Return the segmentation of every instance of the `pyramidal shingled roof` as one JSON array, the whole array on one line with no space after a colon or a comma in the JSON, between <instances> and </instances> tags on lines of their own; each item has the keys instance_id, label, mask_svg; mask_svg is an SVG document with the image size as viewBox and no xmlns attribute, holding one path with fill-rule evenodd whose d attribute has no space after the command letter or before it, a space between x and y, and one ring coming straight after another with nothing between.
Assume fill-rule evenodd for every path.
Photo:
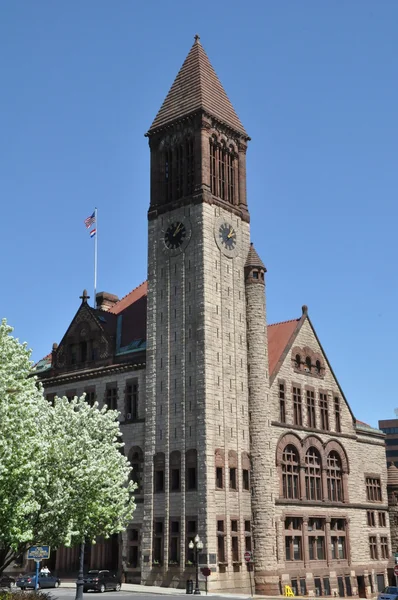
<instances>
[{"instance_id":1,"label":"pyramidal shingled roof","mask_svg":"<svg viewBox=\"0 0 398 600\"><path fill-rule=\"evenodd\" d=\"M199 36L195 36L195 41L160 109L150 128L149 132L180 118L201 109L245 136L248 136L209 60L207 55L199 41Z\"/></svg>"},{"instance_id":2,"label":"pyramidal shingled roof","mask_svg":"<svg viewBox=\"0 0 398 600\"><path fill-rule=\"evenodd\" d=\"M245 267L254 267L263 268L266 272L266 268L254 247L253 243L251 243L250 246L245 265Z\"/></svg>"}]
</instances>

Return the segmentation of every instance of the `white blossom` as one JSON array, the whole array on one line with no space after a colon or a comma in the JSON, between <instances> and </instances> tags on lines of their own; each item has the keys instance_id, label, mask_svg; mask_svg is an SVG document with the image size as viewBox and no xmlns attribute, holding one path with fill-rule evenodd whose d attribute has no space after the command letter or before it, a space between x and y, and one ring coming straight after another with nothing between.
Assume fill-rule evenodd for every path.
<instances>
[{"instance_id":1,"label":"white blossom","mask_svg":"<svg viewBox=\"0 0 398 600\"><path fill-rule=\"evenodd\" d=\"M129 479L131 468L127 459L121 452L122 444L117 411L99 409L97 402L92 408L83 397L70 401L66 398L55 398L53 406L44 399L42 385L31 375L32 365L28 348L11 336L12 329L4 319L0 326L0 573L30 545L47 544L55 548L62 544L70 545L85 540L94 541L97 536L107 537L125 529L132 516L135 507L132 493L135 486Z\"/></svg>"}]
</instances>

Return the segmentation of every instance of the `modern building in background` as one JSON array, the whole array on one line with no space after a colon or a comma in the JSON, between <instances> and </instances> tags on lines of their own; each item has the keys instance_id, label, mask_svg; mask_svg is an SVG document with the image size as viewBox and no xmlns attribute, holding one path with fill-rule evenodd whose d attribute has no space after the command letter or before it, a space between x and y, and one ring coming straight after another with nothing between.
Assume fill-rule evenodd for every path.
<instances>
[{"instance_id":1,"label":"modern building in background","mask_svg":"<svg viewBox=\"0 0 398 600\"><path fill-rule=\"evenodd\" d=\"M195 555L189 544L198 535L203 544L198 563L211 567L210 590L247 592L250 588L244 551L253 551L256 592L275 595L288 583L299 593L367 597L385 585L391 551L387 497L387 474L383 433L355 419L304 306L298 319L266 325L265 267L250 237L251 210L256 217L255 199L246 196L246 154L249 138L197 37L147 135L151 154L151 191L148 216L148 280L120 300L112 294L98 293L95 308L90 307L86 291L63 339L37 367L49 401L56 395L87 394L87 401L119 409L126 454L133 465L133 476L137 483L135 518L124 536L87 548L86 565L93 567L120 567L127 581L181 588L192 574ZM60 548L53 559L56 570L70 572L76 568L76 550Z\"/></svg>"},{"instance_id":2,"label":"modern building in background","mask_svg":"<svg viewBox=\"0 0 398 600\"><path fill-rule=\"evenodd\" d=\"M391 419L387 420L379 420L379 428L385 435L386 453L387 463L398 463L398 419Z\"/></svg>"}]
</instances>

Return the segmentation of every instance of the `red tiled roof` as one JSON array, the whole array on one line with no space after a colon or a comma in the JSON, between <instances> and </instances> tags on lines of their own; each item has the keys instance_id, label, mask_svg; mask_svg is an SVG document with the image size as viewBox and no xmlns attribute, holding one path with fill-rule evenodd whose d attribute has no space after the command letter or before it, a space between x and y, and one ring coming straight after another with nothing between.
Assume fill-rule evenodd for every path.
<instances>
[{"instance_id":1,"label":"red tiled roof","mask_svg":"<svg viewBox=\"0 0 398 600\"><path fill-rule=\"evenodd\" d=\"M209 60L207 55L199 41L199 37L195 35L195 41L150 128L149 132L201 109L246 136L248 136Z\"/></svg>"},{"instance_id":2,"label":"red tiled roof","mask_svg":"<svg viewBox=\"0 0 398 600\"><path fill-rule=\"evenodd\" d=\"M269 369L270 376L271 376L291 337L295 330L300 319L297 319L269 325L267 326L268 341Z\"/></svg>"},{"instance_id":3,"label":"red tiled roof","mask_svg":"<svg viewBox=\"0 0 398 600\"><path fill-rule=\"evenodd\" d=\"M146 339L147 294L147 281L143 282L120 300L108 311L102 311L105 317L109 313L116 315L123 313L123 322L121 344L123 346L128 344L135 339ZM291 337L295 330L300 319L296 319L269 325L267 329L268 335L269 369L269 374L272 375ZM51 359L51 353L42 359Z\"/></svg>"},{"instance_id":4,"label":"red tiled roof","mask_svg":"<svg viewBox=\"0 0 398 600\"><path fill-rule=\"evenodd\" d=\"M112 306L109 312L114 314L118 314L126 308L131 305L139 299L147 295L147 281L145 281L129 293Z\"/></svg>"}]
</instances>

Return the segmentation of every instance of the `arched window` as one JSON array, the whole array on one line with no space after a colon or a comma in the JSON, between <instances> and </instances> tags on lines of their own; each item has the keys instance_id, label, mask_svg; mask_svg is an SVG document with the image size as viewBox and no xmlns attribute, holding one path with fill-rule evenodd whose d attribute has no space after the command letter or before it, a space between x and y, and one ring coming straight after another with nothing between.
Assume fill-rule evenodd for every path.
<instances>
[{"instance_id":1,"label":"arched window","mask_svg":"<svg viewBox=\"0 0 398 600\"><path fill-rule=\"evenodd\" d=\"M220 198L225 199L226 197L226 174L227 166L226 161L227 153L224 141L218 151L218 172L219 194Z\"/></svg>"},{"instance_id":2,"label":"arched window","mask_svg":"<svg viewBox=\"0 0 398 600\"><path fill-rule=\"evenodd\" d=\"M300 354L296 354L295 359L295 367L298 369L300 369L301 365L301 358Z\"/></svg>"},{"instance_id":3,"label":"arched window","mask_svg":"<svg viewBox=\"0 0 398 600\"><path fill-rule=\"evenodd\" d=\"M290 498L294 499L299 498L299 456L295 447L290 444L284 449L282 457L282 474L283 496L285 498Z\"/></svg>"},{"instance_id":4,"label":"arched window","mask_svg":"<svg viewBox=\"0 0 398 600\"><path fill-rule=\"evenodd\" d=\"M175 198L177 199L181 198L184 194L184 159L183 146L179 145L174 149L175 157L175 171L174 175L175 179Z\"/></svg>"},{"instance_id":5,"label":"arched window","mask_svg":"<svg viewBox=\"0 0 398 600\"><path fill-rule=\"evenodd\" d=\"M170 148L165 151L165 199L167 203L173 199L172 180L172 152Z\"/></svg>"},{"instance_id":6,"label":"arched window","mask_svg":"<svg viewBox=\"0 0 398 600\"><path fill-rule=\"evenodd\" d=\"M342 480L342 465L341 460L339 454L335 451L331 451L327 458L327 481L328 499L332 501L341 502L344 500Z\"/></svg>"},{"instance_id":7,"label":"arched window","mask_svg":"<svg viewBox=\"0 0 398 600\"><path fill-rule=\"evenodd\" d=\"M231 146L229 150L228 157L228 173L227 171L228 179L228 190L227 199L229 203L234 204L234 173L235 163L233 147Z\"/></svg>"},{"instance_id":8,"label":"arched window","mask_svg":"<svg viewBox=\"0 0 398 600\"><path fill-rule=\"evenodd\" d=\"M306 370L307 372L311 372L311 358L308 356L307 355L305 362L306 366Z\"/></svg>"},{"instance_id":9,"label":"arched window","mask_svg":"<svg viewBox=\"0 0 398 600\"><path fill-rule=\"evenodd\" d=\"M321 500L322 498L321 462L321 458L317 450L312 446L307 452L305 458L305 474L306 494L307 500Z\"/></svg>"},{"instance_id":10,"label":"arched window","mask_svg":"<svg viewBox=\"0 0 398 600\"><path fill-rule=\"evenodd\" d=\"M194 189L194 142L192 138L188 138L185 143L186 159L186 179L185 194L188 195L193 193Z\"/></svg>"},{"instance_id":11,"label":"arched window","mask_svg":"<svg viewBox=\"0 0 398 600\"><path fill-rule=\"evenodd\" d=\"M212 195L217 195L217 141L215 136L210 137L210 187Z\"/></svg>"},{"instance_id":12,"label":"arched window","mask_svg":"<svg viewBox=\"0 0 398 600\"><path fill-rule=\"evenodd\" d=\"M173 451L170 455L170 492L180 492L181 476L181 453L178 451Z\"/></svg>"},{"instance_id":13,"label":"arched window","mask_svg":"<svg viewBox=\"0 0 398 600\"><path fill-rule=\"evenodd\" d=\"M165 491L164 487L165 481L165 457L164 453L160 452L154 456L154 493L160 493Z\"/></svg>"},{"instance_id":14,"label":"arched window","mask_svg":"<svg viewBox=\"0 0 398 600\"><path fill-rule=\"evenodd\" d=\"M196 490L197 486L197 452L194 448L186 452L186 490L191 491Z\"/></svg>"},{"instance_id":15,"label":"arched window","mask_svg":"<svg viewBox=\"0 0 398 600\"><path fill-rule=\"evenodd\" d=\"M136 446L130 449L129 458L132 469L130 476L130 480L136 483L137 487L134 493L137 495L143 494L143 484L144 462L144 457L142 449Z\"/></svg>"},{"instance_id":16,"label":"arched window","mask_svg":"<svg viewBox=\"0 0 398 600\"><path fill-rule=\"evenodd\" d=\"M321 372L321 364L319 360L317 360L316 363L316 370L317 374L320 374Z\"/></svg>"}]
</instances>

